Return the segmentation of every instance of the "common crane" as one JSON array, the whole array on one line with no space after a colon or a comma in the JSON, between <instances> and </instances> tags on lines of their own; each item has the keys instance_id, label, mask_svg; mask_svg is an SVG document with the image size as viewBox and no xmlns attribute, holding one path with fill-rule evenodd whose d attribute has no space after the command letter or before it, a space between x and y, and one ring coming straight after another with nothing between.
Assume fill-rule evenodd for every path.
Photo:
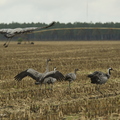
<instances>
[{"instance_id":1,"label":"common crane","mask_svg":"<svg viewBox=\"0 0 120 120\"><path fill-rule=\"evenodd\" d=\"M79 71L79 69L75 69L74 72L75 73L69 73L65 75L65 81L69 81L69 89L70 87L71 82L75 80L76 78L77 71Z\"/></svg>"},{"instance_id":2,"label":"common crane","mask_svg":"<svg viewBox=\"0 0 120 120\"><path fill-rule=\"evenodd\" d=\"M108 68L108 73L107 74L99 71L96 71L91 74L88 75L88 76L91 80L92 85L93 84L95 84L99 85L97 88L97 89L102 95L102 92L100 90L100 85L105 84L110 77L111 73L111 70L114 70L112 68Z\"/></svg>"},{"instance_id":3,"label":"common crane","mask_svg":"<svg viewBox=\"0 0 120 120\"><path fill-rule=\"evenodd\" d=\"M34 84L38 85L39 83L41 87L43 83L45 85L45 89L46 91L46 87L47 83L49 86L52 85L50 86L52 87L48 87L52 90L53 89L53 85L57 80L58 79L52 77L48 77L44 79L43 82L37 82Z\"/></svg>"},{"instance_id":4,"label":"common crane","mask_svg":"<svg viewBox=\"0 0 120 120\"><path fill-rule=\"evenodd\" d=\"M51 83L53 87L54 82L59 81L65 80L64 79L64 75L60 72L57 70L56 71L56 67L54 67L54 70L49 72L45 73L40 80L35 83L36 85L40 84L41 87L43 83L44 85L45 83L45 90L46 88L46 84L50 85ZM52 88L51 87L51 89L52 89Z\"/></svg>"},{"instance_id":5,"label":"common crane","mask_svg":"<svg viewBox=\"0 0 120 120\"><path fill-rule=\"evenodd\" d=\"M7 39L7 40L3 45L4 47L8 47L8 46L10 42L13 37L19 34L24 34L31 33L36 30L49 28L50 27L54 25L56 23L54 22L50 23L49 25L42 27L33 27L21 28L9 29L11 28L5 29L0 29L0 33L4 35Z\"/></svg>"},{"instance_id":6,"label":"common crane","mask_svg":"<svg viewBox=\"0 0 120 120\"><path fill-rule=\"evenodd\" d=\"M26 70L21 72L14 77L16 79L14 80L20 81L27 76L31 77L32 78L37 82L38 81L43 77L44 73L40 73L37 71L31 68L30 68ZM48 72L49 70L49 66L48 68L49 64L49 61L50 63L51 59L47 59L46 61L47 65L46 63L46 69L45 74L47 70Z\"/></svg>"}]
</instances>

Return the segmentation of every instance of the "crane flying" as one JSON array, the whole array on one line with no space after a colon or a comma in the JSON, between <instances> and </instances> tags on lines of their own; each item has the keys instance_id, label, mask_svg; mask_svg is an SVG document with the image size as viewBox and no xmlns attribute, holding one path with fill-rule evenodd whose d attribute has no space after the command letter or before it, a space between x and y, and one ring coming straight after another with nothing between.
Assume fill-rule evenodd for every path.
<instances>
[{"instance_id":1,"label":"crane flying","mask_svg":"<svg viewBox=\"0 0 120 120\"><path fill-rule=\"evenodd\" d=\"M3 45L4 47L8 47L8 46L10 42L13 37L19 34L24 34L31 33L36 30L41 29L45 29L50 27L54 25L56 23L54 22L50 23L49 25L41 27L33 27L21 28L9 29L11 28L5 29L0 29L0 33L4 35L7 39L7 40Z\"/></svg>"}]
</instances>

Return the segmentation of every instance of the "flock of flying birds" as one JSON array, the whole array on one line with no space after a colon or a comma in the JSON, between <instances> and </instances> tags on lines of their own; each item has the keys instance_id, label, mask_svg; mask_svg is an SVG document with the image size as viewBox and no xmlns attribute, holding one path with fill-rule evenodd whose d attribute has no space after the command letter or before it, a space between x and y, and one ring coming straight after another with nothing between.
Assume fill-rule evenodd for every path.
<instances>
[{"instance_id":1,"label":"flock of flying birds","mask_svg":"<svg viewBox=\"0 0 120 120\"><path fill-rule=\"evenodd\" d=\"M71 84L76 78L76 74L78 70L79 72L79 69L75 69L74 72L75 73L69 73L65 75L64 75L54 67L54 70L53 71L49 71L49 63L51 60L52 59L47 59L46 62L46 71L43 73L41 73L31 68L27 69L28 70L23 71L15 76L15 78L14 76L15 80L20 81L27 76L28 76L34 79L35 80L35 84L38 85L40 85L42 88L42 84L45 84L45 89L46 91L46 87L47 83L49 85L51 85L51 87L49 87L52 91L53 84L57 81L68 81L69 83L69 88L71 88ZM110 68L109 67L108 72L107 74L99 71L96 71L91 74L90 74L86 77L89 77L91 79L91 83L99 85L97 88L97 89L102 95L102 92L98 89L100 89L100 85L105 84L110 77L111 73L110 71L114 69Z\"/></svg>"}]
</instances>

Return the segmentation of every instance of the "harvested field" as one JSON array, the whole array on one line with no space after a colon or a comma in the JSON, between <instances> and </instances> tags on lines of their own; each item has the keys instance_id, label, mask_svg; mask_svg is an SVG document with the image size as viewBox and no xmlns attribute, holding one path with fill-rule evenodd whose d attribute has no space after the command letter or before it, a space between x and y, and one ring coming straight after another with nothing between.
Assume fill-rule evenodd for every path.
<instances>
[{"instance_id":1,"label":"harvested field","mask_svg":"<svg viewBox=\"0 0 120 120\"><path fill-rule=\"evenodd\" d=\"M0 120L120 120L120 41L99 41L71 42L67 42L37 42L33 45L29 44L25 44L17 45L16 42L11 42L8 48L4 48L1 41L0 46L0 82ZM71 85L71 89L68 89L68 82L64 81L55 83L53 91L49 90L44 91L44 84L41 91L40 86L34 84L35 81L29 77L24 78L22 81L18 82L14 80L14 76L22 71L27 69L32 68L40 72L44 72L46 64L45 61L48 57L52 59L50 63L50 71L55 67L59 68L57 69L64 74L71 72L73 72L76 67L80 69L77 74L77 78ZM107 72L108 67L112 67L115 71L113 71L111 76L107 83L101 86L101 90L103 95L96 91L96 85L90 83L90 79L86 76L95 71L100 71Z\"/></svg>"}]
</instances>

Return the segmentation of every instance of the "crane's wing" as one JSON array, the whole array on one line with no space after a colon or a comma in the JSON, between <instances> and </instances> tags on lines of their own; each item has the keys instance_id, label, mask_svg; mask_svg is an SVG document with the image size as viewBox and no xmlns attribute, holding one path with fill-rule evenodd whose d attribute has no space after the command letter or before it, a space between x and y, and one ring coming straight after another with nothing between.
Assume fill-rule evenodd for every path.
<instances>
[{"instance_id":1,"label":"crane's wing","mask_svg":"<svg viewBox=\"0 0 120 120\"><path fill-rule=\"evenodd\" d=\"M92 78L92 77L104 75L104 73L99 71L97 71L93 72L93 73L88 75L87 77Z\"/></svg>"},{"instance_id":2,"label":"crane's wing","mask_svg":"<svg viewBox=\"0 0 120 120\"><path fill-rule=\"evenodd\" d=\"M41 27L31 27L23 28L22 30L18 30L14 33L21 34L32 32L39 29L45 29L50 27L54 25L56 23L54 22L50 23L49 25Z\"/></svg>"},{"instance_id":3,"label":"crane's wing","mask_svg":"<svg viewBox=\"0 0 120 120\"><path fill-rule=\"evenodd\" d=\"M43 79L48 78L46 77L51 77L55 78L59 81L65 80L64 79L65 77L64 76L61 72L57 71L51 71L47 73L46 73Z\"/></svg>"},{"instance_id":4,"label":"crane's wing","mask_svg":"<svg viewBox=\"0 0 120 120\"><path fill-rule=\"evenodd\" d=\"M104 73L99 71L95 71L94 73L88 75L89 78L91 78L91 83L96 84L102 84L106 82L108 78L107 76L108 75Z\"/></svg>"},{"instance_id":5,"label":"crane's wing","mask_svg":"<svg viewBox=\"0 0 120 120\"><path fill-rule=\"evenodd\" d=\"M56 23L54 22L50 23L49 25L41 27L32 27L22 28L8 29L10 28L6 29L0 29L0 33L2 34L6 34L7 37L16 35L17 34L23 34L35 31L35 30L48 28L54 25Z\"/></svg>"},{"instance_id":6,"label":"crane's wing","mask_svg":"<svg viewBox=\"0 0 120 120\"><path fill-rule=\"evenodd\" d=\"M0 33L3 34L9 33L14 30L12 29L9 28L5 29L0 29Z\"/></svg>"},{"instance_id":7,"label":"crane's wing","mask_svg":"<svg viewBox=\"0 0 120 120\"><path fill-rule=\"evenodd\" d=\"M42 78L42 73L39 73L39 72L35 70L30 68L31 69L28 69L24 71L23 71L15 76L14 78L16 79L14 80L21 81L24 77L29 76L35 80L38 81L41 76Z\"/></svg>"},{"instance_id":8,"label":"crane's wing","mask_svg":"<svg viewBox=\"0 0 120 120\"><path fill-rule=\"evenodd\" d=\"M103 84L108 80L107 76L95 76L91 78L91 83L96 84Z\"/></svg>"},{"instance_id":9,"label":"crane's wing","mask_svg":"<svg viewBox=\"0 0 120 120\"><path fill-rule=\"evenodd\" d=\"M54 22L51 23L47 26L39 27L36 29L43 29L48 28L54 25L56 23Z\"/></svg>"},{"instance_id":10,"label":"crane's wing","mask_svg":"<svg viewBox=\"0 0 120 120\"><path fill-rule=\"evenodd\" d=\"M102 84L107 83L105 82L109 79L107 75L107 74L103 74L99 76L99 83Z\"/></svg>"},{"instance_id":11,"label":"crane's wing","mask_svg":"<svg viewBox=\"0 0 120 120\"><path fill-rule=\"evenodd\" d=\"M91 83L95 84L99 84L100 79L99 78L98 76L93 76L91 79Z\"/></svg>"}]
</instances>

